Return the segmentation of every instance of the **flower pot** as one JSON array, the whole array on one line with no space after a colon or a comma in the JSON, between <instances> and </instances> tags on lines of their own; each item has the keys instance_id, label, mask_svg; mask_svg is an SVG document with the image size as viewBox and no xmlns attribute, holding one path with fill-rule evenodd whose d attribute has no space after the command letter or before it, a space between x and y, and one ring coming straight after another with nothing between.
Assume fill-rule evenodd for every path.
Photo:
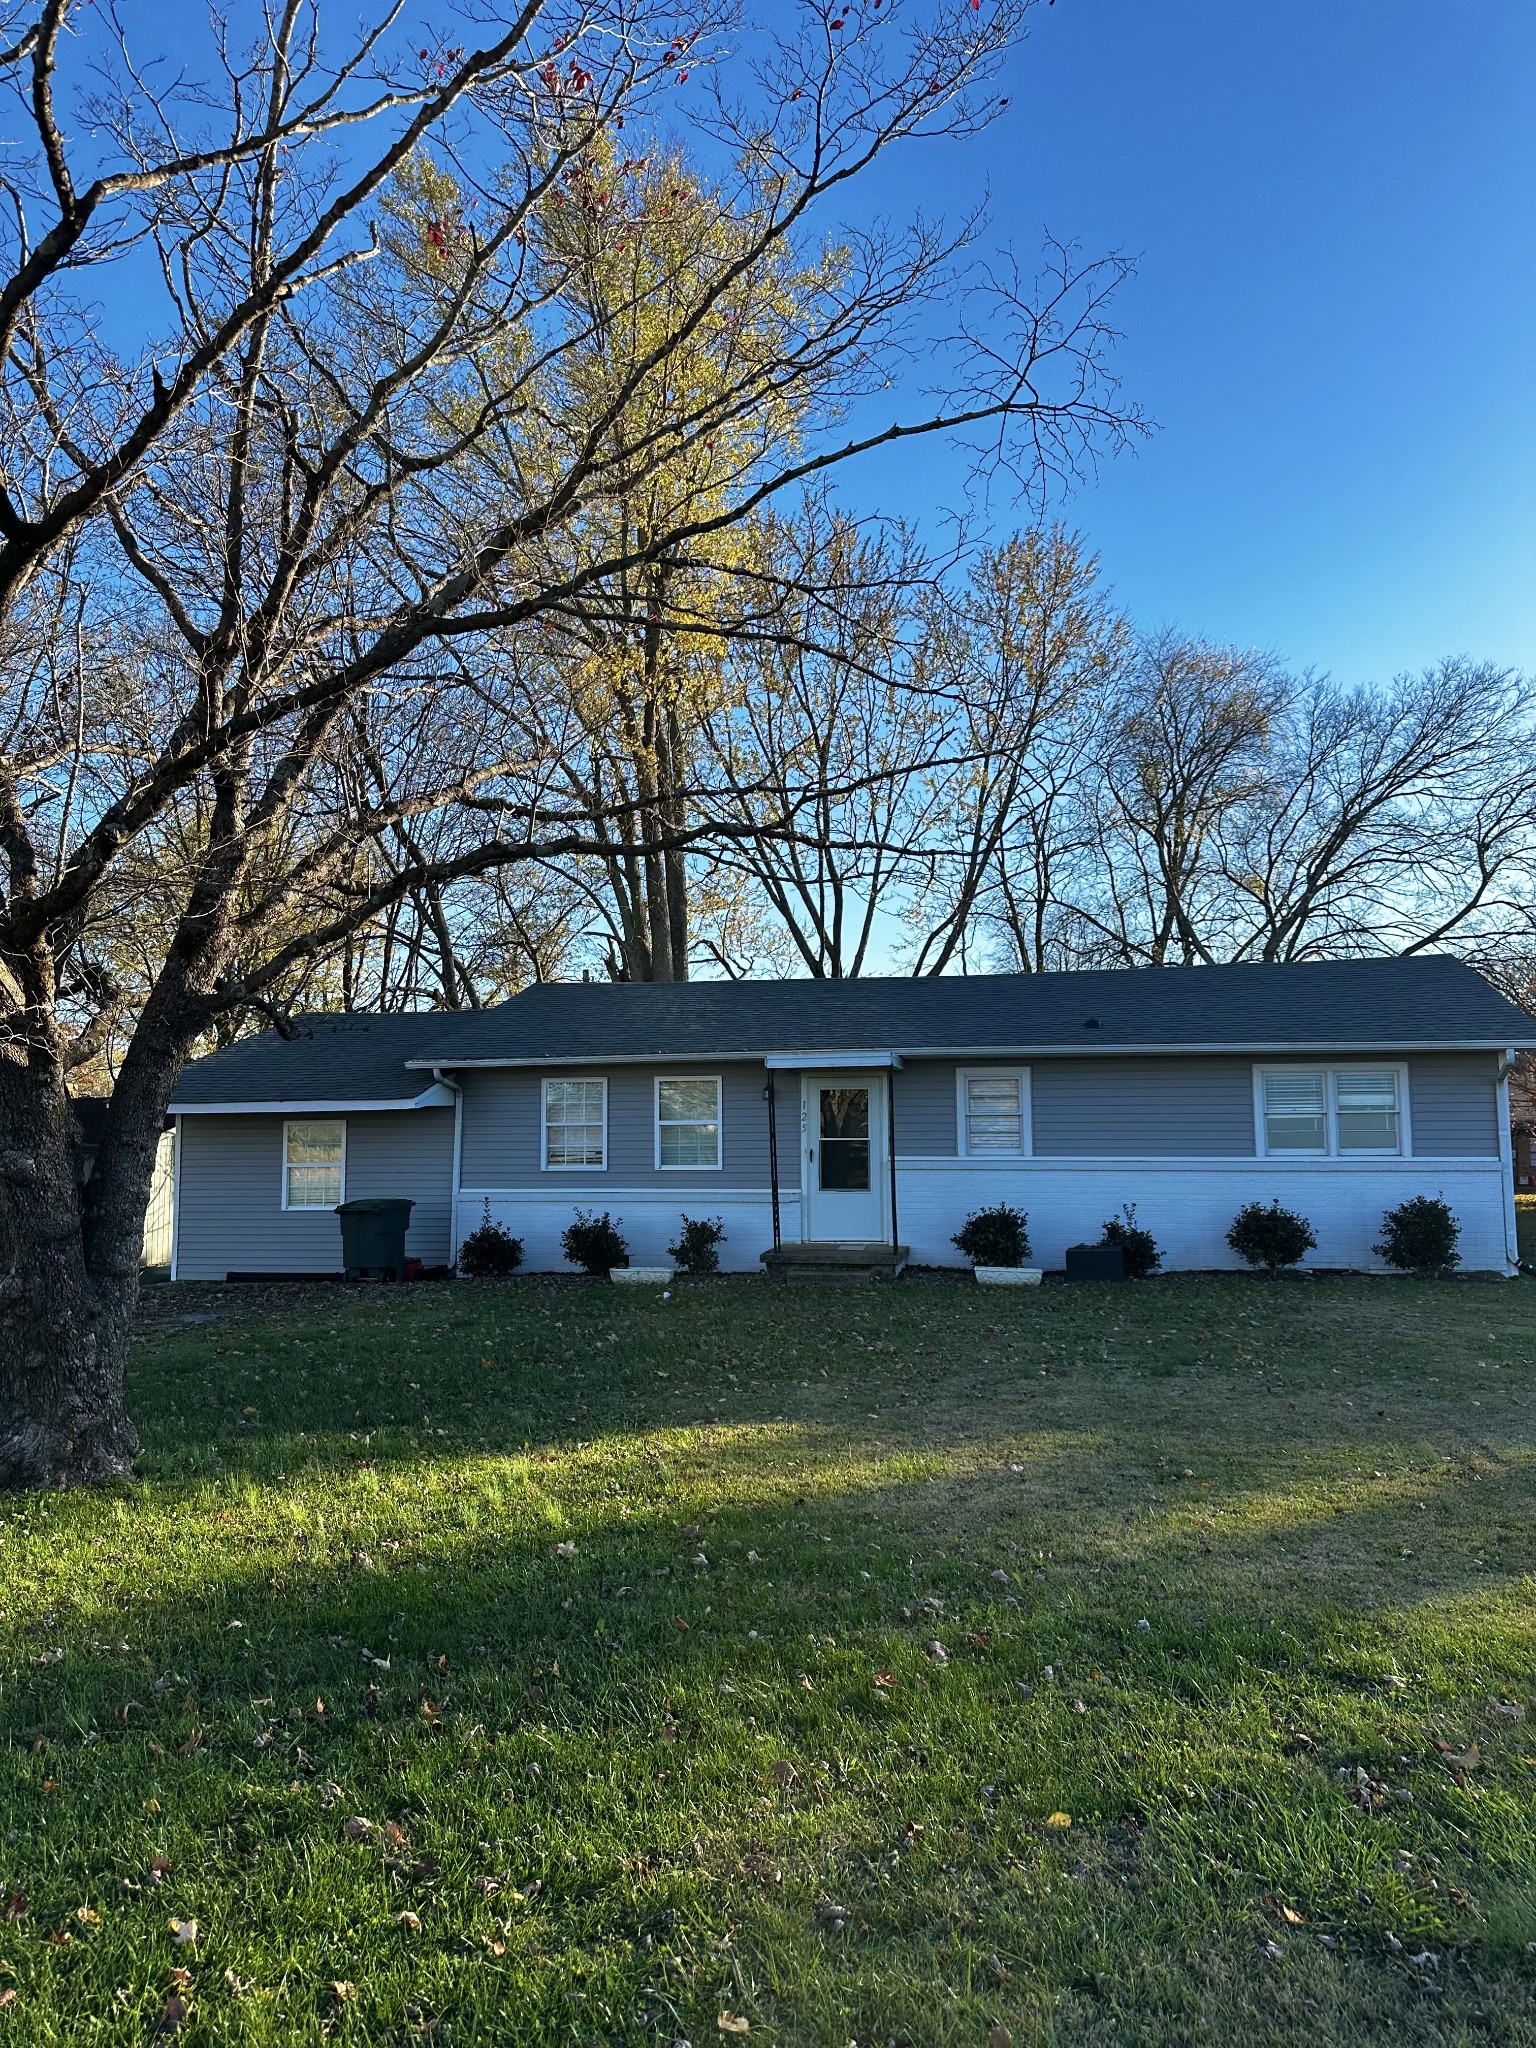
<instances>
[{"instance_id":1,"label":"flower pot","mask_svg":"<svg viewBox=\"0 0 1536 2048\"><path fill-rule=\"evenodd\" d=\"M1042 1269L1030 1267L1015 1267L975 1266L973 1270L977 1284L989 1286L1020 1287L1040 1286L1042 1278Z\"/></svg>"}]
</instances>

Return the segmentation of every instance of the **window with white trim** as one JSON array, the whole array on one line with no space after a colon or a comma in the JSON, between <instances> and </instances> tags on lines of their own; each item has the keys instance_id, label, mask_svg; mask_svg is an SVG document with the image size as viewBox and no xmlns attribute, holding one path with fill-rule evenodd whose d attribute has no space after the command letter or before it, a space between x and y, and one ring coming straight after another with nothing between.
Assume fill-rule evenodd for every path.
<instances>
[{"instance_id":1,"label":"window with white trim","mask_svg":"<svg viewBox=\"0 0 1536 2048\"><path fill-rule=\"evenodd\" d=\"M543 1102L544 1167L559 1170L602 1170L606 1164L607 1082L603 1077L562 1078L545 1080Z\"/></svg>"},{"instance_id":2,"label":"window with white trim","mask_svg":"<svg viewBox=\"0 0 1536 2048\"><path fill-rule=\"evenodd\" d=\"M282 1207L286 1210L332 1210L344 1200L346 1123L341 1119L294 1119L283 1123L283 1148Z\"/></svg>"},{"instance_id":3,"label":"window with white trim","mask_svg":"<svg viewBox=\"0 0 1536 2048\"><path fill-rule=\"evenodd\" d=\"M659 1170L719 1170L721 1166L721 1080L719 1076L658 1077L656 1084L656 1164Z\"/></svg>"},{"instance_id":4,"label":"window with white trim","mask_svg":"<svg viewBox=\"0 0 1536 2048\"><path fill-rule=\"evenodd\" d=\"M1269 1156L1395 1156L1404 1152L1405 1071L1398 1064L1348 1067L1263 1069L1257 1079L1262 1152Z\"/></svg>"},{"instance_id":5,"label":"window with white trim","mask_svg":"<svg viewBox=\"0 0 1536 2048\"><path fill-rule=\"evenodd\" d=\"M961 1069L957 1074L957 1111L960 1154L970 1157L1020 1157L1029 1150L1029 1079L1027 1069Z\"/></svg>"}]
</instances>

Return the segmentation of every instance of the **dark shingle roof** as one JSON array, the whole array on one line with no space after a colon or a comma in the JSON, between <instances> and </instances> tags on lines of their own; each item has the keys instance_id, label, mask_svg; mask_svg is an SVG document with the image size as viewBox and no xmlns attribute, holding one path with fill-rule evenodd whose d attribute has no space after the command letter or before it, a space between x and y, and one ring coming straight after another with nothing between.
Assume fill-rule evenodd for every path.
<instances>
[{"instance_id":1,"label":"dark shingle roof","mask_svg":"<svg viewBox=\"0 0 1536 2048\"><path fill-rule=\"evenodd\" d=\"M341 1101L406 1102L433 1085L430 1074L404 1064L426 1043L460 1020L431 1012L400 1014L315 1014L294 1019L298 1035L289 1041L270 1031L241 1040L184 1068L173 1096L173 1107L204 1103Z\"/></svg>"},{"instance_id":2,"label":"dark shingle roof","mask_svg":"<svg viewBox=\"0 0 1536 2048\"><path fill-rule=\"evenodd\" d=\"M1408 958L1105 971L1073 974L676 984L563 983L538 985L495 1009L471 1013L308 1017L295 1041L263 1033L186 1068L176 1093L176 1103L410 1100L430 1085L430 1066L834 1052L1257 1051L1536 1045L1536 1024L1462 962L1442 955Z\"/></svg>"},{"instance_id":3,"label":"dark shingle roof","mask_svg":"<svg viewBox=\"0 0 1536 2048\"><path fill-rule=\"evenodd\" d=\"M532 988L498 1009L450 1019L416 1057L443 1065L482 1061L850 1050L930 1051L1307 1046L1532 1043L1536 1025L1459 960L1436 956L1317 963L1119 970L1067 974L679 984L551 984Z\"/></svg>"}]
</instances>

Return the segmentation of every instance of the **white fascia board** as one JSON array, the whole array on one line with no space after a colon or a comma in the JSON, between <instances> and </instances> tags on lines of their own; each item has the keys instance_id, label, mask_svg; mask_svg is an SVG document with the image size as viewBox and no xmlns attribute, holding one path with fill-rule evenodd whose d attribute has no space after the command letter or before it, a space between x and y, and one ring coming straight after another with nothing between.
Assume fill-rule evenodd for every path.
<instances>
[{"instance_id":1,"label":"white fascia board","mask_svg":"<svg viewBox=\"0 0 1536 2048\"><path fill-rule=\"evenodd\" d=\"M580 1055L558 1054L468 1059L415 1059L404 1062L407 1067L452 1073L475 1070L569 1068L575 1070L589 1070L621 1065L650 1065L673 1066L732 1063L762 1064L764 1056L760 1051L691 1049L634 1053L589 1052Z\"/></svg>"},{"instance_id":2,"label":"white fascia board","mask_svg":"<svg viewBox=\"0 0 1536 2048\"><path fill-rule=\"evenodd\" d=\"M997 1060L1020 1062L1049 1057L1079 1058L1222 1056L1275 1059L1384 1053L1505 1052L1508 1039L1423 1041L1388 1037L1361 1041L1342 1040L1255 1042L1044 1044L1014 1042L1001 1044L908 1046L896 1051L816 1051L794 1052L694 1049L637 1053L588 1052L579 1056L556 1054L455 1060L407 1060L405 1066L431 1070L587 1068L632 1064L671 1065L692 1061L749 1062L779 1069L854 1067L899 1067L912 1059ZM1517 1049L1536 1050L1536 1036Z\"/></svg>"},{"instance_id":3,"label":"white fascia board","mask_svg":"<svg viewBox=\"0 0 1536 2048\"><path fill-rule=\"evenodd\" d=\"M445 1084L435 1083L416 1097L403 1099L306 1099L272 1098L259 1100L171 1103L168 1114L191 1115L280 1114L288 1117L347 1114L380 1111L404 1111L453 1106L454 1094Z\"/></svg>"},{"instance_id":4,"label":"white fascia board","mask_svg":"<svg viewBox=\"0 0 1536 2048\"><path fill-rule=\"evenodd\" d=\"M769 1053L763 1056L763 1064L770 1070L885 1068L900 1069L903 1064L903 1055L893 1051L853 1050L818 1051Z\"/></svg>"}]
</instances>

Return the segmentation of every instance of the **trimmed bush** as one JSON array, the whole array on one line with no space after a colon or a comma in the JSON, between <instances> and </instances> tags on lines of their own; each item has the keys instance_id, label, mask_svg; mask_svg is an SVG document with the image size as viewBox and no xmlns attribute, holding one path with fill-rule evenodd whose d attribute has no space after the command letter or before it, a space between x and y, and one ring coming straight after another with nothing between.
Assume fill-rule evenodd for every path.
<instances>
[{"instance_id":1,"label":"trimmed bush","mask_svg":"<svg viewBox=\"0 0 1536 2048\"><path fill-rule=\"evenodd\" d=\"M1030 1253L1026 1214L1007 1205L999 1205L973 1213L951 1240L975 1266L1018 1268L1024 1264Z\"/></svg>"},{"instance_id":2,"label":"trimmed bush","mask_svg":"<svg viewBox=\"0 0 1536 2048\"><path fill-rule=\"evenodd\" d=\"M459 1250L457 1264L460 1273L469 1278L503 1277L515 1271L523 1262L524 1243L491 1217L489 1198L486 1198L482 1222L462 1240Z\"/></svg>"},{"instance_id":3,"label":"trimmed bush","mask_svg":"<svg viewBox=\"0 0 1536 2048\"><path fill-rule=\"evenodd\" d=\"M1277 1199L1267 1207L1257 1202L1248 1203L1238 1213L1226 1235L1228 1246L1253 1267L1265 1266L1273 1278L1283 1269L1297 1264L1309 1249L1315 1248L1317 1241L1308 1219L1281 1207Z\"/></svg>"},{"instance_id":4,"label":"trimmed bush","mask_svg":"<svg viewBox=\"0 0 1536 2048\"><path fill-rule=\"evenodd\" d=\"M594 1275L604 1275L614 1267L626 1267L629 1263L628 1246L606 1211L599 1215L577 1209L575 1222L562 1233L562 1250L567 1261Z\"/></svg>"},{"instance_id":5,"label":"trimmed bush","mask_svg":"<svg viewBox=\"0 0 1536 2048\"><path fill-rule=\"evenodd\" d=\"M680 1269L693 1278L701 1278L719 1271L718 1245L726 1239L726 1233L720 1219L689 1218L685 1213L681 1218L681 1227L677 1240L668 1246L669 1255Z\"/></svg>"},{"instance_id":6,"label":"trimmed bush","mask_svg":"<svg viewBox=\"0 0 1536 2048\"><path fill-rule=\"evenodd\" d=\"M1147 1278L1161 1266L1161 1252L1152 1233L1137 1225L1135 1205L1128 1204L1123 1207L1120 1218L1109 1219L1103 1225L1100 1243L1105 1246L1118 1246L1122 1254L1125 1276L1131 1279Z\"/></svg>"},{"instance_id":7,"label":"trimmed bush","mask_svg":"<svg viewBox=\"0 0 1536 2048\"><path fill-rule=\"evenodd\" d=\"M1425 1278L1441 1277L1459 1264L1460 1225L1444 1199L1421 1196L1412 1197L1384 1214L1382 1222L1383 1241L1372 1248L1391 1267Z\"/></svg>"}]
</instances>

